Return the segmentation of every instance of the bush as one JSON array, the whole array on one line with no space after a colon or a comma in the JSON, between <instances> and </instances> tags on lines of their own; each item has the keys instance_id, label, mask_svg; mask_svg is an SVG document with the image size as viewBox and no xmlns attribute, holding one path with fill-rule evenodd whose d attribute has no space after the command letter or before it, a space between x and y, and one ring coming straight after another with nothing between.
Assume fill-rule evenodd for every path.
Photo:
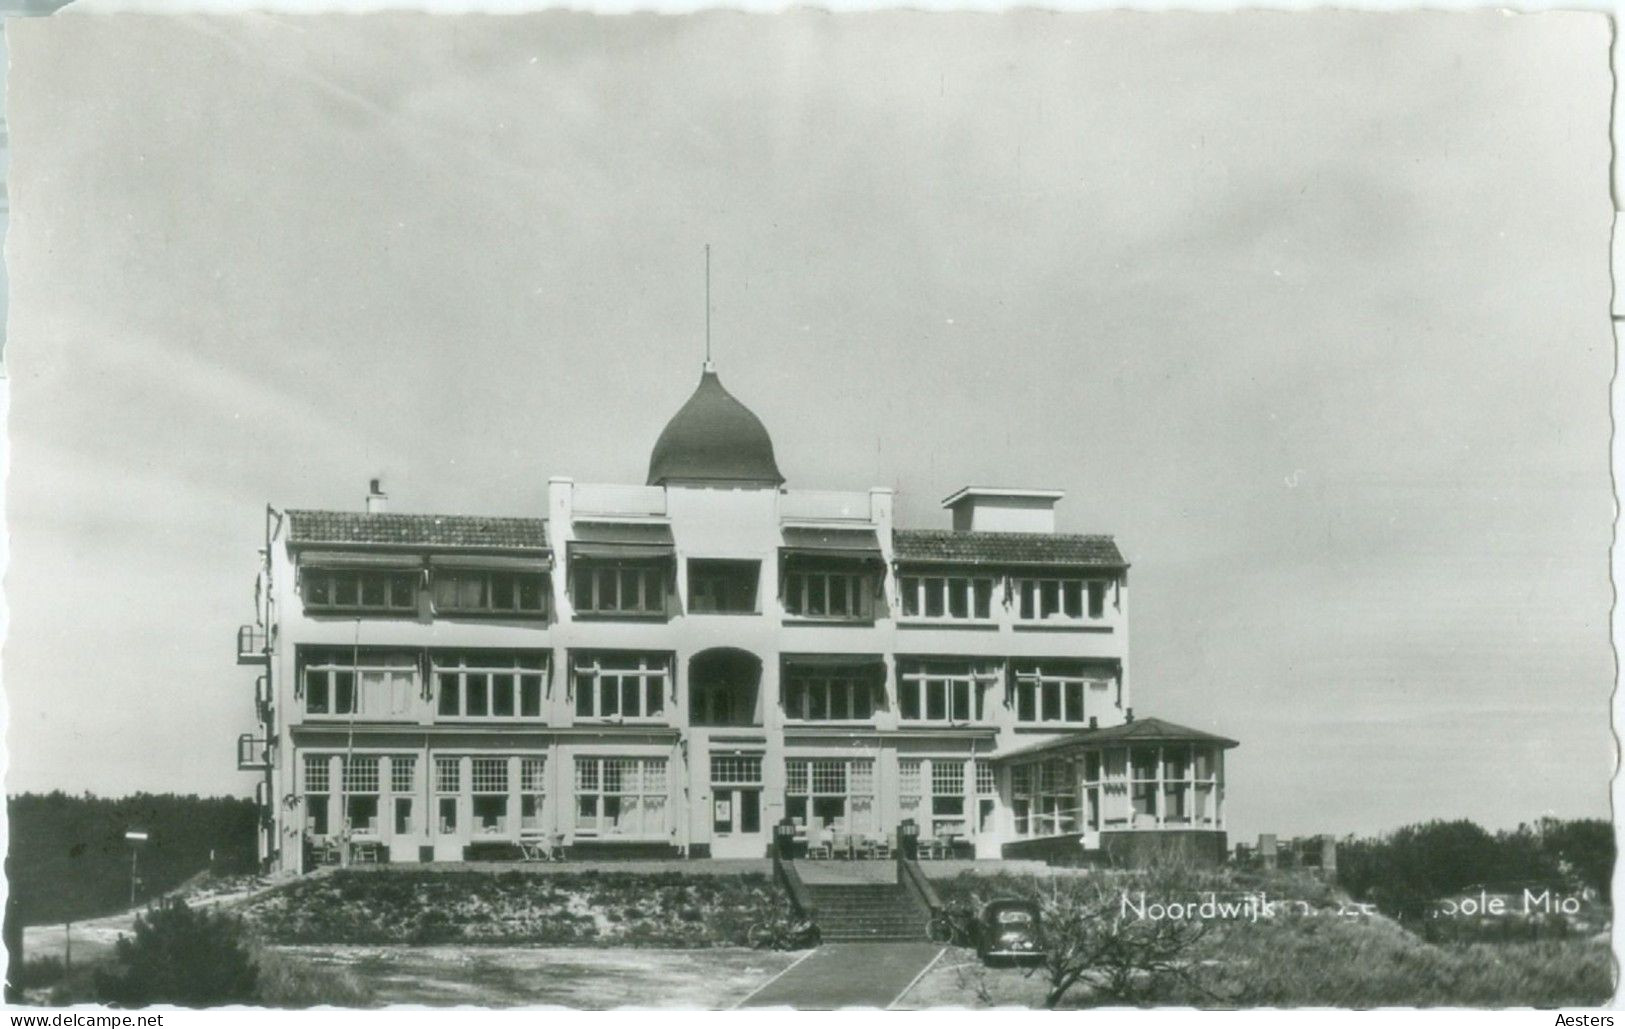
<instances>
[{"instance_id":1,"label":"bush","mask_svg":"<svg viewBox=\"0 0 1625 1029\"><path fill-rule=\"evenodd\" d=\"M1409 922L1423 917L1435 901L1479 885L1522 882L1569 883L1594 889L1606 901L1614 860L1614 839L1610 824L1596 820L1560 821L1546 818L1533 828L1526 826L1493 835L1469 820L1437 821L1407 826L1378 839L1343 840L1338 853L1338 882L1357 899L1373 902L1385 913Z\"/></svg>"},{"instance_id":2,"label":"bush","mask_svg":"<svg viewBox=\"0 0 1625 1029\"><path fill-rule=\"evenodd\" d=\"M225 915L190 908L177 900L135 918L133 939L121 937L116 943L113 967L96 974L97 992L102 1000L116 1006L141 1006L162 1002L188 1008L250 1002L256 998L257 968L244 941L240 921Z\"/></svg>"},{"instance_id":3,"label":"bush","mask_svg":"<svg viewBox=\"0 0 1625 1029\"><path fill-rule=\"evenodd\" d=\"M26 960L15 976L13 985L23 989L34 989L56 984L63 980L66 974L66 970L63 959L51 956Z\"/></svg>"}]
</instances>

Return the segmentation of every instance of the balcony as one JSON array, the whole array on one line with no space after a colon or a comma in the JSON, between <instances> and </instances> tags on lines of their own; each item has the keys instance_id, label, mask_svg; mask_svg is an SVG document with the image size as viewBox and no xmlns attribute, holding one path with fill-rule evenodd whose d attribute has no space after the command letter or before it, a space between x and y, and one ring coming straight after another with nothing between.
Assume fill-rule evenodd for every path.
<instances>
[{"instance_id":1,"label":"balcony","mask_svg":"<svg viewBox=\"0 0 1625 1029\"><path fill-rule=\"evenodd\" d=\"M268 743L267 739L244 733L237 738L237 766L239 771L265 771L271 767Z\"/></svg>"},{"instance_id":2,"label":"balcony","mask_svg":"<svg viewBox=\"0 0 1625 1029\"><path fill-rule=\"evenodd\" d=\"M784 524L859 523L870 523L873 519L871 495L865 492L805 491L789 491L780 496L780 518Z\"/></svg>"},{"instance_id":3,"label":"balcony","mask_svg":"<svg viewBox=\"0 0 1625 1029\"><path fill-rule=\"evenodd\" d=\"M268 637L265 629L255 625L244 625L239 628L237 635L237 665L268 664L269 658Z\"/></svg>"},{"instance_id":4,"label":"balcony","mask_svg":"<svg viewBox=\"0 0 1625 1029\"><path fill-rule=\"evenodd\" d=\"M577 519L590 519L594 517L620 519L658 519L667 516L665 488L659 487L601 484L578 484L573 487L572 496L573 513Z\"/></svg>"}]
</instances>

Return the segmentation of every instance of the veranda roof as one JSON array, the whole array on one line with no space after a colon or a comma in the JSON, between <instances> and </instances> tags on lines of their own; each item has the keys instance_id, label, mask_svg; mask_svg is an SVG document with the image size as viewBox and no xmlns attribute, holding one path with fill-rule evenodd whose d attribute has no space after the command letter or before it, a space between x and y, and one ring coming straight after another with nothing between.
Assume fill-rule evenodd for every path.
<instances>
[{"instance_id":1,"label":"veranda roof","mask_svg":"<svg viewBox=\"0 0 1625 1029\"><path fill-rule=\"evenodd\" d=\"M1023 746L991 756L994 761L1004 761L1053 751L1116 744L1184 742L1217 745L1226 749L1240 746L1238 741L1152 717L1139 719L1112 727L1079 730L1041 742Z\"/></svg>"}]
</instances>

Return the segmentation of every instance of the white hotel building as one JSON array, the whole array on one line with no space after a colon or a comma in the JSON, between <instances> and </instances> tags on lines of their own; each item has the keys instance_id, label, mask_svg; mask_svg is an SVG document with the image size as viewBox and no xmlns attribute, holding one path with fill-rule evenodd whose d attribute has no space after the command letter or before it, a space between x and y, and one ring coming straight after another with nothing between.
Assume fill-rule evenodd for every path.
<instances>
[{"instance_id":1,"label":"white hotel building","mask_svg":"<svg viewBox=\"0 0 1625 1029\"><path fill-rule=\"evenodd\" d=\"M1128 567L1112 537L1055 532L1056 491L965 488L946 498L952 528L895 527L892 492L834 493L786 489L766 429L709 370L654 446L647 485L589 485L551 479L547 510L525 518L386 513L376 483L365 513L268 509L255 623L239 632L238 663L258 666L259 733L239 740L238 767L261 771L262 853L268 866L298 872L323 859L429 862L517 856L521 841L554 840L571 856L762 857L781 819L862 838L889 835L906 818L960 854L1130 861L1146 841L1173 842L1214 858L1224 852L1224 755L1235 741L1135 715L1128 659Z\"/></svg>"}]
</instances>

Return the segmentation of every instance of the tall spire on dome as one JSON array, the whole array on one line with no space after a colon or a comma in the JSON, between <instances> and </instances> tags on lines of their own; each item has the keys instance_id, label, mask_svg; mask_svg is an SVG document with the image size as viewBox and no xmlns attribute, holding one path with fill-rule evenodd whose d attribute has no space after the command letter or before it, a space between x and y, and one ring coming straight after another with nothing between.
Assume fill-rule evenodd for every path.
<instances>
[{"instance_id":1,"label":"tall spire on dome","mask_svg":"<svg viewBox=\"0 0 1625 1029\"><path fill-rule=\"evenodd\" d=\"M705 357L700 382L691 397L664 428L652 451L647 482L651 485L683 484L767 488L777 488L785 481L777 466L772 442L761 420L722 386L711 357L710 244L705 244L705 283L706 317Z\"/></svg>"},{"instance_id":2,"label":"tall spire on dome","mask_svg":"<svg viewBox=\"0 0 1625 1029\"><path fill-rule=\"evenodd\" d=\"M711 309L710 286L710 244L706 243L704 248L705 254L705 357L702 367L702 373L714 373L715 368L711 355Z\"/></svg>"}]
</instances>

